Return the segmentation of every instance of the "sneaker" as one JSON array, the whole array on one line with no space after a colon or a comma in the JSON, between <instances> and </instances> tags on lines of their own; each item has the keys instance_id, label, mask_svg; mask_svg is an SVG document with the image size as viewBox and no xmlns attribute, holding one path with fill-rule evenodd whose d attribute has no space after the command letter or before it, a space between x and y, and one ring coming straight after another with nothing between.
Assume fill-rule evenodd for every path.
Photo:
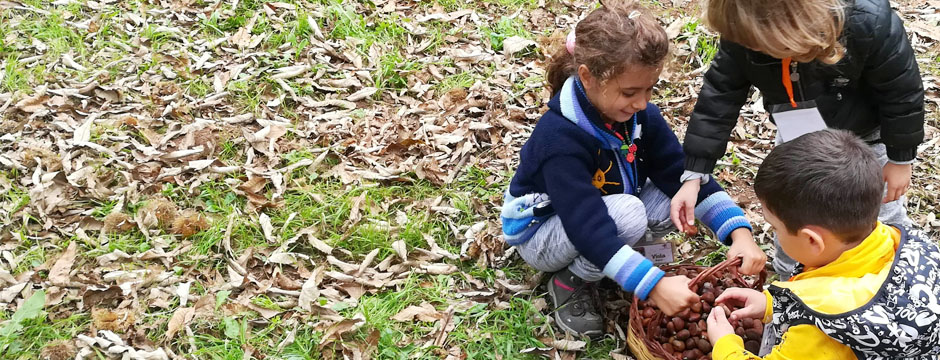
<instances>
[{"instance_id":1,"label":"sneaker","mask_svg":"<svg viewBox=\"0 0 940 360\"><path fill-rule=\"evenodd\" d=\"M556 273L550 278L548 286L549 295L552 299L556 309L554 313L555 321L561 329L576 336L587 336L593 338L600 338L604 333L604 326L603 317L598 310L597 300L598 296L594 282L586 282L572 273L567 268Z\"/></svg>"}]
</instances>

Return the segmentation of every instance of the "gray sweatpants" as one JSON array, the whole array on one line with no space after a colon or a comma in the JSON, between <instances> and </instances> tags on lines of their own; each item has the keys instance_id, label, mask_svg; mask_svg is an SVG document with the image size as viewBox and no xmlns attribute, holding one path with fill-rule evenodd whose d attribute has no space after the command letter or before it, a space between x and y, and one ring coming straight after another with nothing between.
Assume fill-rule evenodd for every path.
<instances>
[{"instance_id":1,"label":"gray sweatpants","mask_svg":"<svg viewBox=\"0 0 940 360\"><path fill-rule=\"evenodd\" d=\"M649 181L641 191L638 197L625 194L608 195L603 197L608 213L616 224L618 232L617 237L625 244L633 246L643 238L648 230L653 237L661 237L675 229L670 219L670 198ZM556 214L548 219L527 242L516 246L518 253L529 265L538 270L548 272L555 272L567 267L575 275L586 281L598 281L604 277L602 270L579 254L569 239L560 220Z\"/></svg>"},{"instance_id":2,"label":"gray sweatpants","mask_svg":"<svg viewBox=\"0 0 940 360\"><path fill-rule=\"evenodd\" d=\"M895 201L883 204L880 209L878 220L886 224L890 224L902 226L909 226L913 223L907 215L906 206L907 200L906 196L903 196ZM798 265L797 261L788 256L781 248L778 237L774 234L775 255L772 263L775 271L784 280L794 275L795 270ZM885 144L879 143L871 146L877 157L882 167L888 162ZM887 188L885 188L885 195L887 192Z\"/></svg>"}]
</instances>

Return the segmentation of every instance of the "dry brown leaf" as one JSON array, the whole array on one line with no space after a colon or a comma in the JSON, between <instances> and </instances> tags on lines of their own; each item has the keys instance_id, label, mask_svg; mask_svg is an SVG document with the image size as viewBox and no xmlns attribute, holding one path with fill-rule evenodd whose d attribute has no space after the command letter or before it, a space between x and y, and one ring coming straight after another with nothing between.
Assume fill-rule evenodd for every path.
<instances>
[{"instance_id":1,"label":"dry brown leaf","mask_svg":"<svg viewBox=\"0 0 940 360\"><path fill-rule=\"evenodd\" d=\"M177 209L176 204L165 199L160 198L150 199L144 207L138 211L143 215L144 219L151 218L155 220L158 225L165 228L171 226L176 218L177 214Z\"/></svg>"},{"instance_id":2,"label":"dry brown leaf","mask_svg":"<svg viewBox=\"0 0 940 360\"><path fill-rule=\"evenodd\" d=\"M362 314L357 314L353 319L345 319L330 326L325 332L319 344L319 348L322 349L325 345L334 341L337 341L341 338L343 334L356 330L366 322Z\"/></svg>"},{"instance_id":3,"label":"dry brown leaf","mask_svg":"<svg viewBox=\"0 0 940 360\"><path fill-rule=\"evenodd\" d=\"M371 96L376 93L378 89L374 87L366 87L352 94L346 98L347 101L354 102L365 99Z\"/></svg>"},{"instance_id":4,"label":"dry brown leaf","mask_svg":"<svg viewBox=\"0 0 940 360\"><path fill-rule=\"evenodd\" d=\"M560 339L556 339L551 342L551 345L556 349L566 351L579 351L583 350L586 345L585 341L576 340Z\"/></svg>"},{"instance_id":5,"label":"dry brown leaf","mask_svg":"<svg viewBox=\"0 0 940 360\"><path fill-rule=\"evenodd\" d=\"M434 306L424 301L420 306L409 306L390 318L393 320L403 322L421 321L426 322L435 321L442 318L443 314L435 309Z\"/></svg>"},{"instance_id":6,"label":"dry brown leaf","mask_svg":"<svg viewBox=\"0 0 940 360\"><path fill-rule=\"evenodd\" d=\"M312 307L320 296L319 286L322 279L325 268L321 266L313 271L308 279L304 283L301 290L301 293L298 299L298 305L303 309L307 311L311 311Z\"/></svg>"},{"instance_id":7,"label":"dry brown leaf","mask_svg":"<svg viewBox=\"0 0 940 360\"><path fill-rule=\"evenodd\" d=\"M123 332L131 328L135 323L135 315L133 310L128 309L114 310L94 307L96 308L92 308L92 318L94 327L99 330L105 330L117 332Z\"/></svg>"},{"instance_id":8,"label":"dry brown leaf","mask_svg":"<svg viewBox=\"0 0 940 360\"><path fill-rule=\"evenodd\" d=\"M530 46L537 46L537 43L535 41L518 36L511 36L503 40L503 54L508 56L516 53L521 51Z\"/></svg>"},{"instance_id":9,"label":"dry brown leaf","mask_svg":"<svg viewBox=\"0 0 940 360\"><path fill-rule=\"evenodd\" d=\"M72 341L60 340L55 340L45 345L40 352L40 358L44 360L69 360L76 357L77 351Z\"/></svg>"},{"instance_id":10,"label":"dry brown leaf","mask_svg":"<svg viewBox=\"0 0 940 360\"><path fill-rule=\"evenodd\" d=\"M358 197L354 199L351 207L350 214L347 221L347 226L352 226L358 223L361 219L361 208L364 201L366 199L367 191L363 191Z\"/></svg>"},{"instance_id":11,"label":"dry brown leaf","mask_svg":"<svg viewBox=\"0 0 940 360\"><path fill-rule=\"evenodd\" d=\"M426 273L434 275L445 275L454 273L460 270L456 266L449 264L437 263L433 264L422 265L421 269L425 271Z\"/></svg>"},{"instance_id":12,"label":"dry brown leaf","mask_svg":"<svg viewBox=\"0 0 940 360\"><path fill-rule=\"evenodd\" d=\"M183 238L187 238L196 234L209 228L208 220L201 214L193 210L188 209L179 213L172 222L172 232L179 235Z\"/></svg>"},{"instance_id":13,"label":"dry brown leaf","mask_svg":"<svg viewBox=\"0 0 940 360\"><path fill-rule=\"evenodd\" d=\"M365 258L353 276L361 276L366 269L371 265L375 258L378 254L380 249L377 248L372 250L369 254L367 254Z\"/></svg>"},{"instance_id":14,"label":"dry brown leaf","mask_svg":"<svg viewBox=\"0 0 940 360\"><path fill-rule=\"evenodd\" d=\"M119 286L113 285L101 289L95 288L86 288L82 296L83 309L89 309L93 307L113 302L121 298L123 294L123 292Z\"/></svg>"},{"instance_id":15,"label":"dry brown leaf","mask_svg":"<svg viewBox=\"0 0 940 360\"><path fill-rule=\"evenodd\" d=\"M195 307L185 307L183 308L178 308L174 313L168 323L166 332L164 337L165 341L172 340L176 333L180 330L194 318L195 312Z\"/></svg>"},{"instance_id":16,"label":"dry brown leaf","mask_svg":"<svg viewBox=\"0 0 940 360\"><path fill-rule=\"evenodd\" d=\"M72 241L64 252L63 252L50 270L48 278L52 284L60 286L67 286L71 283L70 276L71 269L74 264L76 257L77 245L77 241Z\"/></svg>"},{"instance_id":17,"label":"dry brown leaf","mask_svg":"<svg viewBox=\"0 0 940 360\"><path fill-rule=\"evenodd\" d=\"M398 240L394 242L393 242L391 246L395 250L397 255L401 258L402 261L407 261L407 248L406 243L402 240Z\"/></svg>"},{"instance_id":18,"label":"dry brown leaf","mask_svg":"<svg viewBox=\"0 0 940 360\"><path fill-rule=\"evenodd\" d=\"M129 215L118 212L112 212L103 219L104 225L102 230L106 232L117 233L125 233L134 229L137 225Z\"/></svg>"},{"instance_id":19,"label":"dry brown leaf","mask_svg":"<svg viewBox=\"0 0 940 360\"><path fill-rule=\"evenodd\" d=\"M25 98L16 103L15 107L24 112L31 113L35 113L44 109L45 109L45 101L49 99L49 97L41 94Z\"/></svg>"}]
</instances>

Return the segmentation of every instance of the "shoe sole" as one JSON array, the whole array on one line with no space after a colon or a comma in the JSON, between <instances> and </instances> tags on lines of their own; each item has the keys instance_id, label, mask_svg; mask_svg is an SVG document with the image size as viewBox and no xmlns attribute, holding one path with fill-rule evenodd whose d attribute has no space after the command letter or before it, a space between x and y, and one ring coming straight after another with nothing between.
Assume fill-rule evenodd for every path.
<instances>
[{"instance_id":1,"label":"shoe sole","mask_svg":"<svg viewBox=\"0 0 940 360\"><path fill-rule=\"evenodd\" d=\"M595 340L603 336L603 331L589 331L584 333L576 331L568 326L559 316L559 314L556 310L553 315L556 325L564 331L578 337L587 336ZM558 303L558 302L555 296L556 287L554 283L553 279L549 279L548 286L549 295L554 305Z\"/></svg>"}]
</instances>

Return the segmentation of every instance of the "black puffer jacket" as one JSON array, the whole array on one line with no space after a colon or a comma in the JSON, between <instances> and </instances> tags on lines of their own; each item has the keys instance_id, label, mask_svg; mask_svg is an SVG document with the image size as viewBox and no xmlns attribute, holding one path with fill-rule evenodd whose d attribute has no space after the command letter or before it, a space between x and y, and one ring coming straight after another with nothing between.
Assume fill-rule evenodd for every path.
<instances>
[{"instance_id":1,"label":"black puffer jacket","mask_svg":"<svg viewBox=\"0 0 940 360\"><path fill-rule=\"evenodd\" d=\"M888 0L857 0L848 4L846 23L842 41L847 50L844 58L833 66L817 62L797 64L798 81L793 81L795 101L814 100L829 127L849 130L860 136L868 136L880 129L881 139L886 145L888 158L898 162L909 161L915 158L917 145L924 139L924 91L920 74L910 42L906 36L902 21L890 7ZM763 94L765 108L769 110L773 104L789 104L789 98L782 83L782 64L780 60L724 40L708 71L690 120L684 143L687 170L711 174L717 160L724 155L728 140L752 84Z\"/></svg>"}]
</instances>

